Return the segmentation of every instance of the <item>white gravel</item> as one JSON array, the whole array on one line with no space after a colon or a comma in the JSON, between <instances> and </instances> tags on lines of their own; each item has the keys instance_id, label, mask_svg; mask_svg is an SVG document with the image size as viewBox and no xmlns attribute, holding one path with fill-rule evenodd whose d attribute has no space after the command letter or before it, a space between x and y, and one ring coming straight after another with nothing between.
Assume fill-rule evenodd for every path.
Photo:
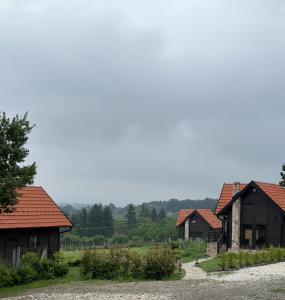
<instances>
[{"instance_id":1,"label":"white gravel","mask_svg":"<svg viewBox=\"0 0 285 300\"><path fill-rule=\"evenodd\" d=\"M237 282L260 281L270 281L276 279L283 279L285 283L285 262L267 265L255 267L251 267L242 269L236 271L228 272L220 272L219 274L215 273L214 275L210 275L206 278L219 281L232 282Z\"/></svg>"},{"instance_id":2,"label":"white gravel","mask_svg":"<svg viewBox=\"0 0 285 300\"><path fill-rule=\"evenodd\" d=\"M93 299L100 300L106 300L110 299L115 300L168 300L172 298L167 295L142 294L135 294L137 295L119 293L115 294L103 293L102 292L98 293L90 292L92 293L84 293L86 294L78 293L79 294L73 293L65 293L61 294L55 293L51 294L41 293L36 293L32 295L16 297L12 300L24 300L22 299L29 300L68 300L72 299L73 300L95 300Z\"/></svg>"}]
</instances>

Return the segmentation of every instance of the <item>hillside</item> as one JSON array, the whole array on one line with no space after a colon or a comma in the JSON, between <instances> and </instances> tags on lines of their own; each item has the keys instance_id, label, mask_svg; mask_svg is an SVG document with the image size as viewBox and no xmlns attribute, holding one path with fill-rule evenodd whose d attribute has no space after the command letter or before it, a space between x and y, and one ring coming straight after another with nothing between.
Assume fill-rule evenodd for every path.
<instances>
[{"instance_id":1,"label":"hillside","mask_svg":"<svg viewBox=\"0 0 285 300\"><path fill-rule=\"evenodd\" d=\"M186 200L173 199L161 201L155 201L143 203L148 207L151 208L155 207L158 212L162 209L166 212L167 215L172 215L176 214L179 209L186 208L207 208L214 209L217 202L217 199L206 198L202 200L198 200L184 199ZM119 219L124 218L127 211L128 205L124 207L116 207L112 202L109 206L112 212L115 219ZM64 204L60 205L61 209L69 216L73 214L73 212L79 208L91 206L90 205L78 204ZM138 213L142 205L135 205L136 210Z\"/></svg>"}]
</instances>

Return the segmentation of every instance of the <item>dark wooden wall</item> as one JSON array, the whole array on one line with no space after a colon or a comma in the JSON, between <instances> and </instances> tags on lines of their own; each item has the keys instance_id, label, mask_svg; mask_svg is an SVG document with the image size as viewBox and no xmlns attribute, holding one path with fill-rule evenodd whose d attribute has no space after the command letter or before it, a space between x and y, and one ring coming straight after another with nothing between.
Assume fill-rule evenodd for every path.
<instances>
[{"instance_id":1,"label":"dark wooden wall","mask_svg":"<svg viewBox=\"0 0 285 300\"><path fill-rule=\"evenodd\" d=\"M247 224L252 224L253 228L254 233L257 225L262 225L266 226L266 245L280 246L281 242L281 234L282 214L282 210L262 191L257 189L255 192L252 191L244 195L241 200L241 241L243 237L243 226ZM253 240L253 247L255 247L255 237Z\"/></svg>"},{"instance_id":2,"label":"dark wooden wall","mask_svg":"<svg viewBox=\"0 0 285 300\"><path fill-rule=\"evenodd\" d=\"M12 250L19 246L21 249L21 254L22 254L30 250L30 236L37 236L38 238L37 248L42 249L47 248L49 258L54 252L59 250L60 246L59 235L59 228L36 228L34 229L20 229L0 230L0 259L10 261L12 254Z\"/></svg>"},{"instance_id":3,"label":"dark wooden wall","mask_svg":"<svg viewBox=\"0 0 285 300\"><path fill-rule=\"evenodd\" d=\"M261 190L257 189L254 193L252 189L251 189L241 197L241 221L240 236L241 246L243 246L244 232L244 225L252 225L253 237L253 243L252 248L255 248L257 246L255 242L256 227L259 225L266 225L266 241L265 246L285 246L285 232L284 235L284 239L282 242L282 237L283 233L282 229L284 226L284 214L280 208ZM227 244L228 248L231 248L232 220L232 206L230 206L224 214L227 224ZM225 227L225 221L223 221L223 227ZM222 230L225 232L225 229Z\"/></svg>"},{"instance_id":4,"label":"dark wooden wall","mask_svg":"<svg viewBox=\"0 0 285 300\"><path fill-rule=\"evenodd\" d=\"M208 240L209 230L210 232L211 228L207 222L199 215L200 214L195 213L189 218L189 238L196 238L197 236L197 234L201 234L201 238L206 241Z\"/></svg>"}]
</instances>

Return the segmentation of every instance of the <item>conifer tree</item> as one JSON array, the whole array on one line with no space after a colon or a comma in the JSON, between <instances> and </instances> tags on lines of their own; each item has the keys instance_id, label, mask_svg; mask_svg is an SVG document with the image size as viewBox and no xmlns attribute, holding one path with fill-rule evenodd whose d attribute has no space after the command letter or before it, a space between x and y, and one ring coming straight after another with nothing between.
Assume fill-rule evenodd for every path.
<instances>
[{"instance_id":1,"label":"conifer tree","mask_svg":"<svg viewBox=\"0 0 285 300\"><path fill-rule=\"evenodd\" d=\"M125 215L126 221L127 226L130 228L134 226L135 226L136 222L136 213L135 208L133 204L130 204L128 207L127 214Z\"/></svg>"},{"instance_id":2,"label":"conifer tree","mask_svg":"<svg viewBox=\"0 0 285 300\"><path fill-rule=\"evenodd\" d=\"M155 207L154 207L151 212L151 217L152 221L156 222L158 218L158 215Z\"/></svg>"},{"instance_id":3,"label":"conifer tree","mask_svg":"<svg viewBox=\"0 0 285 300\"><path fill-rule=\"evenodd\" d=\"M22 117L17 115L11 119L7 117L4 112L0 114L0 213L7 212L12 212L17 201L17 189L22 188L33 183L34 177L36 173L36 166L35 162L29 165L24 165L25 160L29 154L29 150L25 147L28 140L28 136L33 128L34 126L30 125L27 113Z\"/></svg>"},{"instance_id":4,"label":"conifer tree","mask_svg":"<svg viewBox=\"0 0 285 300\"><path fill-rule=\"evenodd\" d=\"M158 219L161 221L162 221L166 218L166 214L164 210L162 209L161 209L158 215Z\"/></svg>"}]
</instances>

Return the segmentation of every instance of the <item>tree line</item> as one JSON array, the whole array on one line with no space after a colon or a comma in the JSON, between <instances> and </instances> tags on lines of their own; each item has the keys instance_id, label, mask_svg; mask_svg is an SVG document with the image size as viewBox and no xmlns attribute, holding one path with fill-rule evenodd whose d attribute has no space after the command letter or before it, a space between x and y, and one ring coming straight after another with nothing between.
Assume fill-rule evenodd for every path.
<instances>
[{"instance_id":1,"label":"tree line","mask_svg":"<svg viewBox=\"0 0 285 300\"><path fill-rule=\"evenodd\" d=\"M141 205L139 210L132 204L128 205L127 211L123 219L118 219L114 218L110 206L104 206L101 204L95 204L89 207L85 207L73 211L73 214L69 217L74 226L73 233L66 235L68 237L72 237L76 239L75 234L79 237L92 238L97 241L103 238L108 238L112 237L116 242L125 242L131 240L139 241L160 240L171 236L176 237L175 220L175 216L168 217L163 209L157 211L156 208L150 208L145 204Z\"/></svg>"}]
</instances>

